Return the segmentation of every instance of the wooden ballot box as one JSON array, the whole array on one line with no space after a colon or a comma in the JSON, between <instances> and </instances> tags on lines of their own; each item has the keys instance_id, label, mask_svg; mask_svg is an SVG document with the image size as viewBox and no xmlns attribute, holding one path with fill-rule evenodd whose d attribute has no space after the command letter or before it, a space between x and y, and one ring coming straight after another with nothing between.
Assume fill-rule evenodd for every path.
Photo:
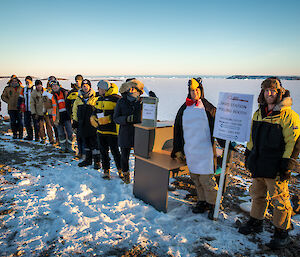
<instances>
[{"instance_id":1,"label":"wooden ballot box","mask_svg":"<svg viewBox=\"0 0 300 257\"><path fill-rule=\"evenodd\" d=\"M169 178L179 176L184 174L188 174L187 166L184 166L176 160L173 160L170 156L173 145L173 122L157 122L156 127L146 127L139 124L135 124L135 143L134 147L135 153L135 160L134 181L133 192L136 197L151 205L160 211L167 212L168 198Z\"/></svg>"}]
</instances>

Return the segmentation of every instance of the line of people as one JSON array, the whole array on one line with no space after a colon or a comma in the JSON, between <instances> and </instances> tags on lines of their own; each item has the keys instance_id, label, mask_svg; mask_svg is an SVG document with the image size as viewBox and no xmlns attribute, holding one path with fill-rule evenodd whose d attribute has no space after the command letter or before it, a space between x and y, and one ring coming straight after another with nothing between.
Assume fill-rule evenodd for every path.
<instances>
[{"instance_id":1,"label":"line of people","mask_svg":"<svg viewBox=\"0 0 300 257\"><path fill-rule=\"evenodd\" d=\"M10 117L11 128L14 139L23 139L23 119L27 135L24 139L38 141L46 143L46 133L51 144L60 148L61 152L74 152L73 142L77 141L77 150L76 157L83 160L78 163L78 167L85 167L93 164L94 168L98 170L102 167L103 171L103 178L110 179L110 163L109 150L112 153L119 176L126 183L130 183L129 162L130 151L134 143L134 128L133 124L141 122L141 105L140 96L143 92L144 84L133 77L121 85L120 90L116 84L106 80L100 80L97 85L98 92L93 91L90 81L81 75L76 75L75 82L71 84L73 90L69 91L63 88L54 76L49 77L45 89L41 80L36 80L33 87L33 80L30 75L25 78L25 88L16 75L12 75L1 96L2 100L8 104L8 113ZM77 140L74 140L74 133Z\"/></svg>"}]
</instances>

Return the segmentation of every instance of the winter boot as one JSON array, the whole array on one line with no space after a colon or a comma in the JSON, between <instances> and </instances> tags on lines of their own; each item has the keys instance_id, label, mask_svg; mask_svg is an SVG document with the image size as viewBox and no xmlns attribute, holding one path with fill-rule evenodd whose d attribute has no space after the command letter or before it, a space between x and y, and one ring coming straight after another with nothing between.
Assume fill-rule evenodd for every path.
<instances>
[{"instance_id":1,"label":"winter boot","mask_svg":"<svg viewBox=\"0 0 300 257\"><path fill-rule=\"evenodd\" d=\"M65 152L72 153L73 152L72 145L72 141L68 140L66 140L65 145Z\"/></svg>"},{"instance_id":2,"label":"winter boot","mask_svg":"<svg viewBox=\"0 0 300 257\"><path fill-rule=\"evenodd\" d=\"M270 242L265 245L274 250L281 249L287 247L291 242L291 240L288 233L288 230L278 229L280 228L275 228L274 234L273 237Z\"/></svg>"},{"instance_id":3,"label":"winter boot","mask_svg":"<svg viewBox=\"0 0 300 257\"><path fill-rule=\"evenodd\" d=\"M81 162L77 165L80 167L85 167L91 165L92 165L92 153L91 151L87 151L86 153L86 157L84 161Z\"/></svg>"},{"instance_id":4,"label":"winter boot","mask_svg":"<svg viewBox=\"0 0 300 257\"><path fill-rule=\"evenodd\" d=\"M128 172L124 172L123 175L124 175L123 180L125 184L129 184L130 182L130 173Z\"/></svg>"},{"instance_id":5,"label":"winter boot","mask_svg":"<svg viewBox=\"0 0 300 257\"><path fill-rule=\"evenodd\" d=\"M94 155L93 154L94 164L94 168L95 170L99 170L101 168L100 155L98 154Z\"/></svg>"},{"instance_id":6,"label":"winter boot","mask_svg":"<svg viewBox=\"0 0 300 257\"><path fill-rule=\"evenodd\" d=\"M214 215L215 205L211 204L208 204L208 211L209 209L208 214L208 219L213 220L214 219Z\"/></svg>"},{"instance_id":7,"label":"winter boot","mask_svg":"<svg viewBox=\"0 0 300 257\"><path fill-rule=\"evenodd\" d=\"M110 177L110 170L108 169L109 170L104 170L104 175L102 176L104 179L108 179L109 181Z\"/></svg>"},{"instance_id":8,"label":"winter boot","mask_svg":"<svg viewBox=\"0 0 300 257\"><path fill-rule=\"evenodd\" d=\"M13 133L13 139L17 139L18 137L17 133L18 135L17 131L18 132L17 126L15 124L11 124L11 129Z\"/></svg>"},{"instance_id":9,"label":"winter boot","mask_svg":"<svg viewBox=\"0 0 300 257\"><path fill-rule=\"evenodd\" d=\"M23 139L23 126L20 126L18 130L19 134L18 137L19 139Z\"/></svg>"},{"instance_id":10,"label":"winter boot","mask_svg":"<svg viewBox=\"0 0 300 257\"><path fill-rule=\"evenodd\" d=\"M208 203L205 201L198 201L195 206L192 207L192 212L195 213L204 213L207 209L208 211L207 207L208 209Z\"/></svg>"},{"instance_id":11,"label":"winter boot","mask_svg":"<svg viewBox=\"0 0 300 257\"><path fill-rule=\"evenodd\" d=\"M252 233L259 233L263 231L263 220L259 220L252 217L250 217L250 219L243 225L239 228L238 232L245 235L248 235Z\"/></svg>"},{"instance_id":12,"label":"winter boot","mask_svg":"<svg viewBox=\"0 0 300 257\"><path fill-rule=\"evenodd\" d=\"M33 139L33 131L32 127L28 126L27 128L26 126L27 136L23 139L26 140L32 141Z\"/></svg>"},{"instance_id":13,"label":"winter boot","mask_svg":"<svg viewBox=\"0 0 300 257\"><path fill-rule=\"evenodd\" d=\"M118 169L118 174L121 179L125 178L124 177L124 173L123 175L122 169Z\"/></svg>"}]
</instances>

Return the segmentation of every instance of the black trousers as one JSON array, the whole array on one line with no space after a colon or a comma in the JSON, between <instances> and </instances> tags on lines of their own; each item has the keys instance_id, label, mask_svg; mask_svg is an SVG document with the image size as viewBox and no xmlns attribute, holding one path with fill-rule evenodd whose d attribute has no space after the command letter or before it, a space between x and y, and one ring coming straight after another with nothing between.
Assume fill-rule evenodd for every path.
<instances>
[{"instance_id":1,"label":"black trousers","mask_svg":"<svg viewBox=\"0 0 300 257\"><path fill-rule=\"evenodd\" d=\"M110 165L109 148L113 156L116 166L118 170L121 169L121 156L118 145L118 137L114 135L104 135L100 133L97 133L97 136L98 146L101 153L102 161L102 166L104 170L106 170L110 169Z\"/></svg>"},{"instance_id":2,"label":"black trousers","mask_svg":"<svg viewBox=\"0 0 300 257\"><path fill-rule=\"evenodd\" d=\"M19 136L22 137L23 137L23 128L22 113L20 111L16 110L9 110L8 113L10 117L10 122L12 131L14 135L17 135L19 131Z\"/></svg>"},{"instance_id":3,"label":"black trousers","mask_svg":"<svg viewBox=\"0 0 300 257\"><path fill-rule=\"evenodd\" d=\"M123 172L128 172L129 170L129 159L131 148L123 147L121 147L121 167Z\"/></svg>"},{"instance_id":4,"label":"black trousers","mask_svg":"<svg viewBox=\"0 0 300 257\"><path fill-rule=\"evenodd\" d=\"M25 111L24 114L24 125L26 129L28 137L32 139L33 137L33 128L34 126L34 131L35 137L38 141L39 137L39 130L38 125L37 123L33 121L32 115L30 111ZM33 122L33 126L32 128L32 124Z\"/></svg>"}]
</instances>

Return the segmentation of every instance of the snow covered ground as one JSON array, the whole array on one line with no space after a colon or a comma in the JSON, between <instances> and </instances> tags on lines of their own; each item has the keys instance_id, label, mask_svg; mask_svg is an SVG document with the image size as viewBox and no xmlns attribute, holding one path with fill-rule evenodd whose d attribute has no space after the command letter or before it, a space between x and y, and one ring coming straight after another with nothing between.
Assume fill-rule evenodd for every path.
<instances>
[{"instance_id":1,"label":"snow covered ground","mask_svg":"<svg viewBox=\"0 0 300 257\"><path fill-rule=\"evenodd\" d=\"M187 191L175 191L169 193L169 213L159 212L152 207L134 197L132 191L132 183L128 185L122 183L118 177L116 168L112 163L112 172L113 178L109 181L102 179L100 172L91 168L79 168L77 160L72 159L71 154L59 154L55 148L37 143L29 143L11 139L11 135L0 135L0 151L7 154L11 168L5 165L1 167L0 228L0 256L43 256L47 254L63 256L121 256L122 249L130 249L137 245L146 249L159 256L195 256L204 249L211 251L211 255L216 254L241 255L252 256L257 255L258 247L249 238L238 233L233 223L243 214L221 212L218 221L207 220L207 214L192 214L189 203L183 199ZM299 215L294 217L295 229L292 234L300 234L300 220ZM268 242L271 234L266 231L257 237L264 242ZM134 160L132 155L130 161L131 166L130 170L133 178Z\"/></svg>"},{"instance_id":2,"label":"snow covered ground","mask_svg":"<svg viewBox=\"0 0 300 257\"><path fill-rule=\"evenodd\" d=\"M178 190L169 193L169 213L162 213L134 197L132 191L132 184L123 184L117 175L117 170L112 162L113 179L109 181L102 179L100 172L91 168L79 168L77 160L72 159L71 155L59 154L57 149L35 143L13 141L10 134L0 135L0 154L6 153L7 159L2 163L0 181L0 256L55 256L119 256L126 249L131 249L138 246L148 250L159 256L199 256L206 250L213 254L224 254L240 256L266 256L274 254L261 252L252 237L247 237L238 233L234 223L244 214L232 212L221 212L218 221L209 221L206 214L193 214L190 209L191 203L183 199L187 192ZM163 120L174 120L177 111L187 95L187 78L140 78L148 88L153 90L159 97L159 108L158 119ZM254 94L256 100L260 86L261 80L227 80L220 78L206 78L204 84L206 98L216 105L220 91ZM283 81L284 86L290 90L294 99L294 110L300 113L300 101L296 101L300 95L300 81ZM300 216L293 216L294 228L291 235L300 235ZM255 238L265 243L270 240L271 233L266 231ZM0 94L8 80L3 78L0 82ZM131 155L131 178L134 172L134 157ZM61 82L64 87L70 88L71 80ZM2 101L2 110L0 114L6 115L6 106ZM242 184L249 185L249 182L240 178ZM92 87L96 90L96 81Z\"/></svg>"}]
</instances>

